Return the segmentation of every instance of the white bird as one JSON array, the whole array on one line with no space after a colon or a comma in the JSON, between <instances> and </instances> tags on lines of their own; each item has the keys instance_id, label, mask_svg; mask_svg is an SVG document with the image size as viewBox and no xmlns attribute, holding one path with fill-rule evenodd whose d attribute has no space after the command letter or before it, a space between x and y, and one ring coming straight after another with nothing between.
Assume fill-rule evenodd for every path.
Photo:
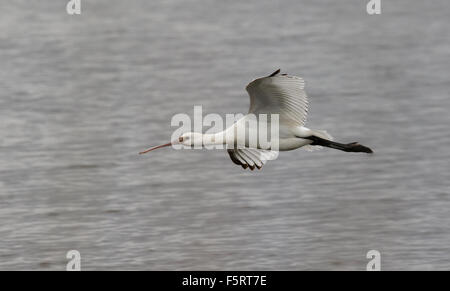
<instances>
[{"instance_id":1,"label":"white bird","mask_svg":"<svg viewBox=\"0 0 450 291\"><path fill-rule=\"evenodd\" d=\"M250 97L250 106L248 114L223 131L213 134L205 134L194 132L184 133L177 139L169 143L151 148L140 153L143 154L160 148L178 144L188 146L225 145L232 161L246 169L259 169L269 160L277 156L278 152L273 150L274 140L264 147L258 141L254 147L249 147L249 137L253 131L258 131L258 127L249 127L248 123L251 117L257 117L261 114L279 114L279 137L277 141L279 151L287 151L303 147L308 149L321 148L321 146L332 148L348 152L357 152L374 153L371 149L356 142L345 144L334 142L332 137L325 130L313 130L304 126L306 121L308 106L307 96L304 90L305 84L302 78L280 73L280 69L268 76L257 79L248 84L246 89ZM230 134L242 129L250 131L243 141L237 139L237 134ZM267 128L270 128L270 120L267 120Z\"/></svg>"}]
</instances>

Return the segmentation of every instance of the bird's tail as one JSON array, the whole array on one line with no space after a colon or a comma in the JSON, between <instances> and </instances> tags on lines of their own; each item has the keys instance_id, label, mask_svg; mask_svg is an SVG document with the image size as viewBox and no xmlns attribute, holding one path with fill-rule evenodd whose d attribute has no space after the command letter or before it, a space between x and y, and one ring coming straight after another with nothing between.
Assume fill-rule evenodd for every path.
<instances>
[{"instance_id":1,"label":"bird's tail","mask_svg":"<svg viewBox=\"0 0 450 291\"><path fill-rule=\"evenodd\" d=\"M334 142L332 137L325 131L317 130L313 130L313 135L306 138L314 141L309 146L320 146L327 147L343 151L350 152L357 152L374 153L370 148L360 144L356 142L345 144Z\"/></svg>"}]
</instances>

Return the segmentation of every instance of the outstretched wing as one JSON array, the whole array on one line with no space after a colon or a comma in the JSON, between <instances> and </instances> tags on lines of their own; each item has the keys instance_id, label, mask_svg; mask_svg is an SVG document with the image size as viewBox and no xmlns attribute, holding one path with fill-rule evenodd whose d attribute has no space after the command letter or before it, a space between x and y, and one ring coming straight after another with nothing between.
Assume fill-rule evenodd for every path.
<instances>
[{"instance_id":1,"label":"outstretched wing","mask_svg":"<svg viewBox=\"0 0 450 291\"><path fill-rule=\"evenodd\" d=\"M247 85L246 89L250 97L250 107L249 112L256 115L263 114L279 114L279 121L285 123L299 126L303 126L306 121L308 106L307 96L304 90L305 84L303 78L281 74L279 69L277 71L267 77L260 78L253 81Z\"/></svg>"},{"instance_id":2,"label":"outstretched wing","mask_svg":"<svg viewBox=\"0 0 450 291\"><path fill-rule=\"evenodd\" d=\"M256 169L261 169L264 164L269 160L276 159L278 152L268 150L264 150L249 148L244 148L242 149L228 149L227 151L230 156L231 160L236 164L241 166L245 169L249 168L252 170Z\"/></svg>"}]
</instances>

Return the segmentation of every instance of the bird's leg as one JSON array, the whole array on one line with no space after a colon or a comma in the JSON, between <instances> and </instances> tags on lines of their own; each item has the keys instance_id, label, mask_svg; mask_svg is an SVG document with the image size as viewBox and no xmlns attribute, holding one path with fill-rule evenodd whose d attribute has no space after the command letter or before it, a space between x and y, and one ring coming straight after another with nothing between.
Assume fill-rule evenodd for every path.
<instances>
[{"instance_id":1,"label":"bird's leg","mask_svg":"<svg viewBox=\"0 0 450 291\"><path fill-rule=\"evenodd\" d=\"M347 152L357 152L374 153L371 149L356 142L348 143L349 144L344 144L332 141L315 136L308 136L310 137L305 137L305 139L309 139L313 141L310 145L315 145L327 147Z\"/></svg>"}]
</instances>

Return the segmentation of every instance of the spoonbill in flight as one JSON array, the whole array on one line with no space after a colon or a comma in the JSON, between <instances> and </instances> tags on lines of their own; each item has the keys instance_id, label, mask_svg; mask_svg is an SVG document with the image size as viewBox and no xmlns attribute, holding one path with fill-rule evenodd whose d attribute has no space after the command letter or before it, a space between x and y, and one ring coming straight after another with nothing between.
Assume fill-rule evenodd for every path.
<instances>
[{"instance_id":1,"label":"spoonbill in flight","mask_svg":"<svg viewBox=\"0 0 450 291\"><path fill-rule=\"evenodd\" d=\"M280 69L268 76L257 79L248 84L246 89L250 97L250 106L248 114L223 131L215 134L205 134L194 132L185 133L169 143L151 148L140 153L143 154L160 148L178 144L192 147L219 144L230 146L227 151L232 161L246 169L259 169L269 160L273 159L274 155L278 155L277 151L271 150L270 145L262 148L258 142L256 147L248 147L249 142L247 135L244 142L239 148L236 135L227 133L236 132L242 128L248 128L248 120L250 115L255 116L262 114L278 114L279 120L279 132L277 144L279 151L287 151L303 147L310 149L327 147L347 152L355 152L374 153L371 149L356 142L346 144L334 142L332 137L324 130L314 130L304 127L308 109L308 100L304 90L305 84L302 78L280 73ZM259 130L253 127L248 130Z\"/></svg>"}]
</instances>

